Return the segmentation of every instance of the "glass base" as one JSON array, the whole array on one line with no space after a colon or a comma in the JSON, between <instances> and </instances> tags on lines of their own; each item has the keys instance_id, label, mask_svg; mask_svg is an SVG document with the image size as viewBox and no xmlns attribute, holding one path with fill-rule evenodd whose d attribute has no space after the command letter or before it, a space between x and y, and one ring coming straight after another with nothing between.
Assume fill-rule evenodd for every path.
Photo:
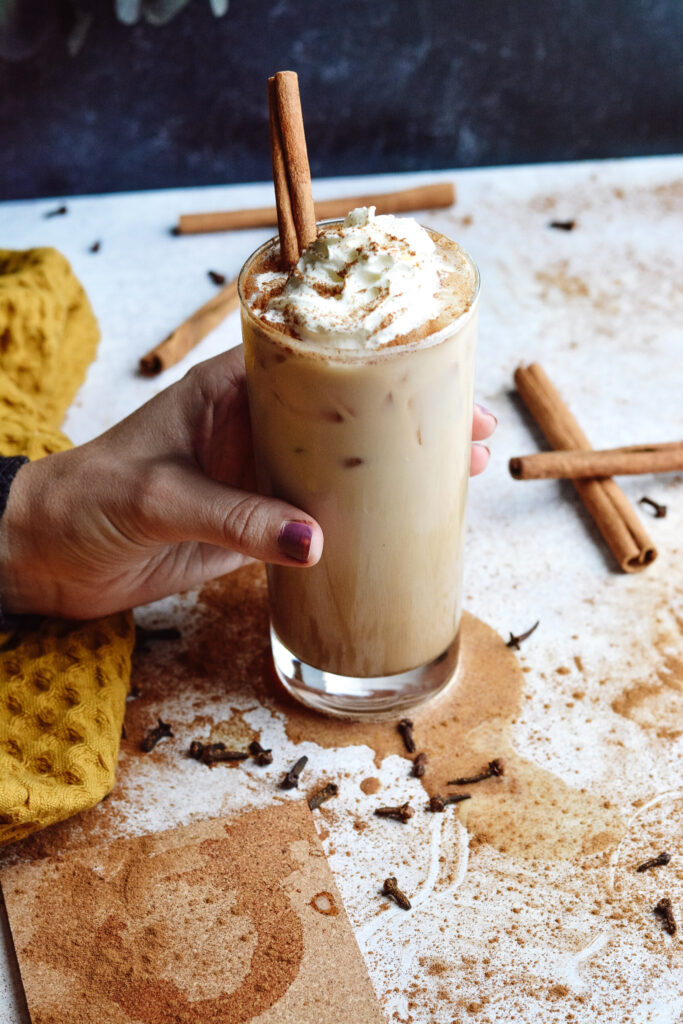
<instances>
[{"instance_id":1,"label":"glass base","mask_svg":"<svg viewBox=\"0 0 683 1024\"><path fill-rule=\"evenodd\" d=\"M271 627L270 635L273 658L278 677L288 692L300 702L320 712L337 717L380 720L393 717L421 704L442 692L454 676L458 659L459 634L442 654L429 663L401 673L385 676L363 678L340 675L316 668L302 661L285 646Z\"/></svg>"}]
</instances>

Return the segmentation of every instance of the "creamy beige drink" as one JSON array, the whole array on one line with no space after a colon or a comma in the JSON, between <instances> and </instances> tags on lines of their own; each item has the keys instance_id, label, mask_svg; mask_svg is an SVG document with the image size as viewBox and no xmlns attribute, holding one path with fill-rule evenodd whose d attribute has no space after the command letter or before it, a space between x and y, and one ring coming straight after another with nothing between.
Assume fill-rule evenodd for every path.
<instances>
[{"instance_id":1,"label":"creamy beige drink","mask_svg":"<svg viewBox=\"0 0 683 1024\"><path fill-rule=\"evenodd\" d=\"M326 225L289 276L277 271L277 240L258 251L246 265L241 276L242 322L252 424L260 490L296 504L318 520L324 532L324 552L318 565L304 570L270 565L268 572L275 661L281 678L300 699L330 712L357 714L382 712L416 703L442 687L454 670L459 622L464 518L469 469L478 277L473 263L457 244L406 219L378 216L361 208L338 224Z\"/></svg>"}]
</instances>

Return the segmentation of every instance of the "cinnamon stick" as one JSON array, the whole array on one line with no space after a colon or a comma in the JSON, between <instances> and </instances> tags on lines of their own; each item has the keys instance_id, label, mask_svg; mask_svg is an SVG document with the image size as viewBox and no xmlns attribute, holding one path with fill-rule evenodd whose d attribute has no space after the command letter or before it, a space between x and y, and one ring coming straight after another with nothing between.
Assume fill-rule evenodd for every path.
<instances>
[{"instance_id":1,"label":"cinnamon stick","mask_svg":"<svg viewBox=\"0 0 683 1024\"><path fill-rule=\"evenodd\" d=\"M640 571L656 559L657 552L627 498L611 478L573 479L576 489L621 568L626 572ZM513 377L521 397L550 445L557 450L591 449L588 439L553 385L539 364L534 363L527 367L518 367Z\"/></svg>"},{"instance_id":2,"label":"cinnamon stick","mask_svg":"<svg viewBox=\"0 0 683 1024\"><path fill-rule=\"evenodd\" d=\"M590 477L658 473L683 470L683 441L637 445L594 451L570 450L538 453L512 458L509 462L510 474L516 479L524 480L537 479L570 479Z\"/></svg>"},{"instance_id":3,"label":"cinnamon stick","mask_svg":"<svg viewBox=\"0 0 683 1024\"><path fill-rule=\"evenodd\" d=\"M280 238L281 259L284 266L291 267L297 262L299 255L299 248L290 198L278 111L275 77L270 77L268 83L269 119L272 169L276 199L275 220Z\"/></svg>"},{"instance_id":4,"label":"cinnamon stick","mask_svg":"<svg viewBox=\"0 0 683 1024\"><path fill-rule=\"evenodd\" d=\"M237 308L239 303L236 279L227 284L207 302L199 308L176 328L158 345L139 360L139 371L146 376L154 376L179 362L185 355L226 318L228 314Z\"/></svg>"},{"instance_id":5,"label":"cinnamon stick","mask_svg":"<svg viewBox=\"0 0 683 1024\"><path fill-rule=\"evenodd\" d=\"M298 247L297 259L301 252L317 238L317 227L311 187L311 182L297 74L288 70L276 73L272 87L277 115L278 138L283 156L292 215L296 232ZM284 206L281 181L274 177L278 210ZM284 266L292 266L295 261L287 259L284 246L285 239L281 238L281 252Z\"/></svg>"},{"instance_id":6,"label":"cinnamon stick","mask_svg":"<svg viewBox=\"0 0 683 1024\"><path fill-rule=\"evenodd\" d=\"M316 220L335 219L343 218L352 209L363 206L376 206L376 214L394 214L449 207L455 202L455 186L450 182L439 182L422 186L386 193L374 193L322 200L314 202ZM279 226L277 206L189 214L179 216L177 234L189 234ZM272 143L272 124L271 120L271 147ZM269 97L271 87L269 79Z\"/></svg>"}]
</instances>

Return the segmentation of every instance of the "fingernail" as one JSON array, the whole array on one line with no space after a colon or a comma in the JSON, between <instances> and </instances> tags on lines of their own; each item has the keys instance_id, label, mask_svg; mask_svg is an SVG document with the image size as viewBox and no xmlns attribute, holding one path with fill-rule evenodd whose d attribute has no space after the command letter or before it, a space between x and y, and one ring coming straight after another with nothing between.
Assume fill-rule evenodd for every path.
<instances>
[{"instance_id":1,"label":"fingernail","mask_svg":"<svg viewBox=\"0 0 683 1024\"><path fill-rule=\"evenodd\" d=\"M288 557L300 562L304 562L308 560L313 532L312 527L304 522L289 521L282 525L277 541L280 551Z\"/></svg>"},{"instance_id":2,"label":"fingernail","mask_svg":"<svg viewBox=\"0 0 683 1024\"><path fill-rule=\"evenodd\" d=\"M482 413L486 416L492 417L497 425L498 419L496 415L481 404L477 403L477 407L480 411Z\"/></svg>"}]
</instances>

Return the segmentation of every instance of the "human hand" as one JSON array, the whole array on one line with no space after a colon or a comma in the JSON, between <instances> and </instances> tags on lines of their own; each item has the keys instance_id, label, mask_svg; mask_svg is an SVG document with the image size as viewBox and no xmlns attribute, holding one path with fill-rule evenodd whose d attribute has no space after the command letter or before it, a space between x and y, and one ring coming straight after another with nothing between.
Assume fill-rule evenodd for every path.
<instances>
[{"instance_id":1,"label":"human hand","mask_svg":"<svg viewBox=\"0 0 683 1024\"><path fill-rule=\"evenodd\" d=\"M472 438L473 442L471 450L470 463L470 476L478 475L486 469L490 456L490 452L487 446L477 443L487 439L493 434L497 425L497 418L483 406L475 404L473 416Z\"/></svg>"},{"instance_id":2,"label":"human hand","mask_svg":"<svg viewBox=\"0 0 683 1024\"><path fill-rule=\"evenodd\" d=\"M0 527L0 572L4 612L33 613L90 619L194 587L254 559L301 568L317 563L324 543L321 528L311 516L286 502L257 494L241 346L196 366L186 376L99 437L84 445L22 466L16 477ZM496 419L476 408L472 438L481 440L491 435ZM488 460L488 449L474 444L470 472L481 473Z\"/></svg>"}]
</instances>

